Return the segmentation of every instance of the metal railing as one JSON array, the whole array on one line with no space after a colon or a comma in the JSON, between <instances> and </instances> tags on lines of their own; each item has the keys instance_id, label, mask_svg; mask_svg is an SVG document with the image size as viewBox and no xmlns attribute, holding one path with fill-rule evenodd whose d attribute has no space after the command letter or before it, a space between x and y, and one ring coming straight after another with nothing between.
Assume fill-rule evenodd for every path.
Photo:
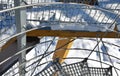
<instances>
[{"instance_id":1,"label":"metal railing","mask_svg":"<svg viewBox=\"0 0 120 76\"><path fill-rule=\"evenodd\" d=\"M6 0L6 2L1 1L2 10L0 10L0 37L4 34L8 34L9 36L3 39L1 39L0 43L6 42L6 41L23 33L25 33L31 30L39 29L39 28L43 27L50 26L54 27L59 24L64 25L68 24L69 25L79 26L84 25L88 25L92 27L98 27L102 29L104 28L107 31L112 31L118 33L120 32L114 31L113 26L114 28L115 24L119 25L120 20L119 19L120 12L119 10L120 8L119 3L112 1L114 3L107 6L107 3L112 2L110 1L112 0L107 1L106 5L101 3L105 1L103 0L98 0L98 5L93 6L85 4L78 3L76 2L72 3L60 2L56 0L30 0L22 1L27 5L22 6L14 7L14 1L12 0ZM15 10L18 9L23 9L21 8L26 8L27 12L27 19L26 26L31 25L32 27L32 29L27 29L27 27L25 32L17 33L16 35L15 16ZM33 68L37 68L40 69L42 65L46 66L49 61L42 64L38 64L39 60L41 60L41 56L45 55L46 56L50 55L51 54L58 50L53 50L55 51L48 52L45 54L40 55L34 58L32 63L30 65L28 61L32 61L32 59L25 62L24 64L28 63L29 65L27 66L26 67L26 75L32 75L38 74L36 75L42 74L39 69L37 72L36 70L32 71ZM105 72L110 70L108 69L110 68L101 68L89 67L89 72L90 72L88 76L90 75L92 76L93 74L96 75L103 75L103 72L106 76L109 74L111 75L111 73L107 73ZM71 74L74 73L79 73L75 75L81 75L82 73L75 72L74 70L78 70L70 67L76 67L77 64L80 65L77 63L74 64L76 65L72 64L64 66L59 66L65 68L70 68ZM19 68L22 64L21 64L20 64L12 70L4 74L5 76L10 74L11 72L13 76L14 75L18 75L19 72L15 72L13 73L14 70ZM117 71L120 70L120 69L116 67L111 63L111 65L110 65L99 60L98 62L103 63L101 64L106 64L113 67L116 71L117 68ZM117 59L118 60L120 59L116 57L108 54L109 53L98 52L109 56L110 56L109 60L112 57ZM48 69L50 73L51 75L54 71L56 74L56 72L52 66L52 69ZM95 49L92 49L90 54L93 52L96 52ZM69 70L67 69L65 69L67 74L68 74ZM46 71L44 69L44 75L47 75ZM87 69L88 71L88 67L86 68L87 67L83 68L86 70ZM7 31L11 29L11 33ZM106 25L108 25L108 27L103 27ZM32 48L35 46L32 46L28 48ZM16 55L20 54L22 51L18 53ZM97 60L87 59L90 60L95 61ZM82 67L77 66L80 68ZM81 31L83 29L82 27ZM96 44L95 48L97 46ZM44 56L43 60L45 58ZM77 50L79 49L74 49ZM86 50L88 49L83 49ZM9 59L12 57L8 58ZM97 72L92 72L95 71ZM115 3L115 5L113 4ZM13 27L14 25L14 29ZM101 42L103 42L102 40ZM0 64L2 64L1 62ZM79 72L81 72L80 70ZM14 57L14 54L13 56ZM3 62L4 64L4 61ZM101 72L98 72L99 71Z\"/></svg>"},{"instance_id":2,"label":"metal railing","mask_svg":"<svg viewBox=\"0 0 120 76\"><path fill-rule=\"evenodd\" d=\"M27 20L26 24L29 26L30 25L33 27L40 26L42 23L43 27L45 25L56 25L53 28L57 25L55 24L60 24L64 26L64 25L68 24L69 25L73 25L78 27L79 25L79 29L83 31L87 29L86 28L90 27L91 29L93 27L98 28L102 28L97 31L102 31L100 30L105 29L106 31L106 27L107 25L107 30L109 30L108 27L110 27L113 31L113 29L115 25L119 25L119 12L120 11L116 12L102 8L92 6L85 4L71 4L73 3L66 4L57 2L53 2L51 3L46 1L45 3L36 3L30 4L23 6L13 7L1 10L0 13L0 29L1 35L5 33L7 33L8 29L12 28L13 24L15 26L15 10L18 9L23 8L27 8ZM115 9L119 8L119 2L116 7L115 8ZM16 31L13 32L15 33L13 33L9 35L15 34ZM89 28L87 31L91 31ZM80 28L83 27L85 28ZM15 27L13 28L15 29ZM87 26L84 26L85 25ZM61 28L60 29L61 31Z\"/></svg>"},{"instance_id":3,"label":"metal railing","mask_svg":"<svg viewBox=\"0 0 120 76\"><path fill-rule=\"evenodd\" d=\"M104 75L107 76L109 74L112 76L111 74L113 73L109 71L111 71L111 67L109 68L104 68L103 66L93 67L89 67L86 63L89 59L89 61L98 62L103 65L112 66L113 69L116 69L118 73L120 70L120 68L113 65L112 65L112 61L111 64L105 62L101 60L92 59L84 57L69 57L64 59L71 61L72 59L72 61L75 60L75 62L62 64L62 68L58 61L57 63L55 62L54 64L54 60L52 63L51 61L52 57L50 60L44 61L45 58L49 56L53 53L59 49L55 50L57 49L54 50L53 51L49 50L48 52L41 54L38 55L32 58L21 64L19 64L16 66L14 66L14 68L4 74L3 75L3 76L7 76L11 75L16 76L14 75L19 75L19 71L16 71L19 67L25 64L27 64L25 69L26 73L26 76L29 75L33 76L36 75L36 76L41 75L48 75L48 76L52 74L56 74L57 71L62 70L62 71L65 70L65 72L63 73L67 74L71 74L69 75L73 76L73 74L78 75L83 75L84 71L85 72L87 71L85 70L90 70L86 72L85 75L94 75L98 76L96 75L102 75L100 76ZM111 58L117 59L119 63L120 58L117 57L113 55L106 53L100 52L96 50L94 50L94 53L99 53L110 57ZM20 51L11 57L10 57L7 59L2 62L4 63L0 63L1 64L5 63L3 62L6 61L18 55L24 51L26 51L26 49L34 48L34 46L29 46L31 47L25 48L25 49ZM89 53L93 51L90 49L74 48L70 48L72 49L69 49L70 51L75 50L80 51L84 50L82 51L89 51ZM39 44L44 44L50 42L52 42L52 40L48 41L42 42ZM76 63L76 59L79 60L80 64L78 63ZM57 68L56 71L53 66L54 66L55 63L55 68L57 64ZM85 67L83 68L82 68L84 63L85 63ZM80 60L86 60L84 61L80 62L82 61ZM58 68L59 65L60 68ZM41 57L44 56L43 58ZM35 69L34 71L32 70ZM55 40L57 40L56 38ZM58 48L60 49L62 48ZM84 70L81 70L82 69Z\"/></svg>"}]
</instances>

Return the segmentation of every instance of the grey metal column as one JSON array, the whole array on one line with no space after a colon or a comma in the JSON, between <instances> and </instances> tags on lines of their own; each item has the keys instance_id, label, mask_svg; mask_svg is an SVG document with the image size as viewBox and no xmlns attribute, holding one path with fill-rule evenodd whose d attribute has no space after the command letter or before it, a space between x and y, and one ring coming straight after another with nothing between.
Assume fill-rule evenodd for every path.
<instances>
[{"instance_id":1,"label":"grey metal column","mask_svg":"<svg viewBox=\"0 0 120 76\"><path fill-rule=\"evenodd\" d=\"M23 9L19 9L15 10L16 26L17 28L17 33L25 31L26 21L26 16L27 18L26 13L26 8L21 8ZM26 46L26 34L25 33L20 35L17 37L17 40L18 50L21 50L25 48ZM23 63L24 61L25 63L26 57L26 52L22 52L19 58L19 65ZM25 64L21 66L20 65L19 71L19 75L21 76L25 76ZM23 0L14 0L15 6L25 5L23 1L22 3ZM24 1L25 1L26 0L24 0Z\"/></svg>"}]
</instances>

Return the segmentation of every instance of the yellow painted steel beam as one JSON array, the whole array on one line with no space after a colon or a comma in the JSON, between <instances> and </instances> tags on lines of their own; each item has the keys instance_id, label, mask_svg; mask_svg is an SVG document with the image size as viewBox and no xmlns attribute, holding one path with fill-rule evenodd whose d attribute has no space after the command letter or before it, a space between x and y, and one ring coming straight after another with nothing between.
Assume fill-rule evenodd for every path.
<instances>
[{"instance_id":1,"label":"yellow painted steel beam","mask_svg":"<svg viewBox=\"0 0 120 76\"><path fill-rule=\"evenodd\" d=\"M65 37L84 37L91 38L95 38L99 36L99 38L120 38L120 34L113 32L106 32L108 33L102 32L89 32L85 31L87 32L79 31L71 31L57 30L32 30L34 31L27 32L27 36L33 37L44 36L50 36ZM6 48L17 39L15 38L10 39L5 45L3 45L0 49L0 50L4 50L2 49ZM115 27L116 32L117 30L117 28Z\"/></svg>"},{"instance_id":2,"label":"yellow painted steel beam","mask_svg":"<svg viewBox=\"0 0 120 76\"><path fill-rule=\"evenodd\" d=\"M15 37L11 39L4 44L0 49L0 51L4 50L6 48L12 44L12 43L16 41L16 37Z\"/></svg>"},{"instance_id":3,"label":"yellow painted steel beam","mask_svg":"<svg viewBox=\"0 0 120 76\"><path fill-rule=\"evenodd\" d=\"M65 37L84 37L91 38L95 38L99 36L99 38L116 38L120 38L119 35L120 37L120 34L113 32L106 32L108 33L104 32L95 32L81 31L71 31L57 30L34 30L29 32L28 31L27 36L52 36Z\"/></svg>"},{"instance_id":4,"label":"yellow painted steel beam","mask_svg":"<svg viewBox=\"0 0 120 76\"><path fill-rule=\"evenodd\" d=\"M69 38L67 39L58 40L56 47L57 50L55 52L53 56L53 60L57 58L59 58L59 62L61 63L65 60L61 58L66 58L69 52L69 50L62 49L64 48L68 49L66 48L71 48L71 47L73 43L73 41L71 42L69 42L73 39Z\"/></svg>"}]
</instances>

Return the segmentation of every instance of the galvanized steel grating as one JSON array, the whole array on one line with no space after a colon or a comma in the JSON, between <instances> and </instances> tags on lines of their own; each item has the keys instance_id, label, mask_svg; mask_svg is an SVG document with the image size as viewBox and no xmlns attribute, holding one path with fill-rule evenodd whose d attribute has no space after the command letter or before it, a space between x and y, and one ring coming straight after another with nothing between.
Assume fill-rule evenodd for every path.
<instances>
[{"instance_id":1,"label":"galvanized steel grating","mask_svg":"<svg viewBox=\"0 0 120 76\"><path fill-rule=\"evenodd\" d=\"M89 67L89 72L91 73L87 75L90 76L112 76L112 68L111 67L109 68L99 68L93 67Z\"/></svg>"},{"instance_id":2,"label":"galvanized steel grating","mask_svg":"<svg viewBox=\"0 0 120 76\"><path fill-rule=\"evenodd\" d=\"M34 76L57 76L55 75L60 76L112 76L112 67L108 68L102 68L92 67L88 67L88 66L87 62L83 61L81 62L74 63L70 64L67 64L63 66L59 63L57 62L52 62L52 65L51 65L43 70Z\"/></svg>"}]
</instances>

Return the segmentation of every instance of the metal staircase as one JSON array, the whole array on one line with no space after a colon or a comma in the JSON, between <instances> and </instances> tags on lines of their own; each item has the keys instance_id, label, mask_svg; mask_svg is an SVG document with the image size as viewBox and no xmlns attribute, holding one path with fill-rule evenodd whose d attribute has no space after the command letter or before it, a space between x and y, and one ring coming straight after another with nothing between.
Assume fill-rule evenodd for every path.
<instances>
[{"instance_id":1,"label":"metal staircase","mask_svg":"<svg viewBox=\"0 0 120 76\"><path fill-rule=\"evenodd\" d=\"M118 64L120 59L114 55L110 55L108 52L104 53L99 51L99 49L96 51L95 49L98 48L100 43L102 43L104 47L106 43L107 44L120 48L120 46L116 44L108 42L103 41L102 39L105 38L120 38L119 34L120 28L119 29L120 23L120 17L119 19L120 11L120 1L118 0L112 1L114 0L1 0L0 3L0 47L1 45L0 52L0 75L7 76L35 76L89 76L114 76L112 71L115 71L116 76L119 76L120 68L115 66L111 59L112 58L118 59ZM84 39L89 38L96 38L99 40L96 40L97 43L94 47L94 49L72 48L71 47L74 41L80 38L84 40ZM67 54L72 50L80 50L89 51L88 57L81 58L77 58L83 60L81 61L75 62L68 64L70 63L65 63L65 60L70 59L76 59L77 55L76 58L67 58ZM45 45L45 49L43 53L42 54L41 51L37 51L41 53L41 54L37 55L31 59L27 60L26 57L27 53L28 53L38 45L42 46ZM95 67L93 67L89 66L88 60L95 61L93 62L98 62L102 65L101 66ZM106 63L101 60L101 54L107 55L110 61L110 64ZM100 54L99 58L98 60L90 59L91 54L95 52L96 54L96 52ZM40 41L45 38L43 37L48 37L49 36L54 38L50 40ZM52 49L50 49L53 44L53 42L56 42L55 47L50 51ZM44 61L48 55L50 59L50 61ZM103 64L107 65L108 67L106 68L102 66ZM56 60L57 58L61 60ZM73 28L68 28L71 27ZM94 39L92 40L95 41ZM41 50L43 49L38 49Z\"/></svg>"},{"instance_id":2,"label":"metal staircase","mask_svg":"<svg viewBox=\"0 0 120 76\"><path fill-rule=\"evenodd\" d=\"M89 67L86 61L86 60L83 61L70 64L66 64L62 65L58 62L52 62L52 64L47 67L40 72L35 75L36 76L55 76L53 75L62 76L112 76L112 68L111 67L107 68L101 68L93 67Z\"/></svg>"}]
</instances>

